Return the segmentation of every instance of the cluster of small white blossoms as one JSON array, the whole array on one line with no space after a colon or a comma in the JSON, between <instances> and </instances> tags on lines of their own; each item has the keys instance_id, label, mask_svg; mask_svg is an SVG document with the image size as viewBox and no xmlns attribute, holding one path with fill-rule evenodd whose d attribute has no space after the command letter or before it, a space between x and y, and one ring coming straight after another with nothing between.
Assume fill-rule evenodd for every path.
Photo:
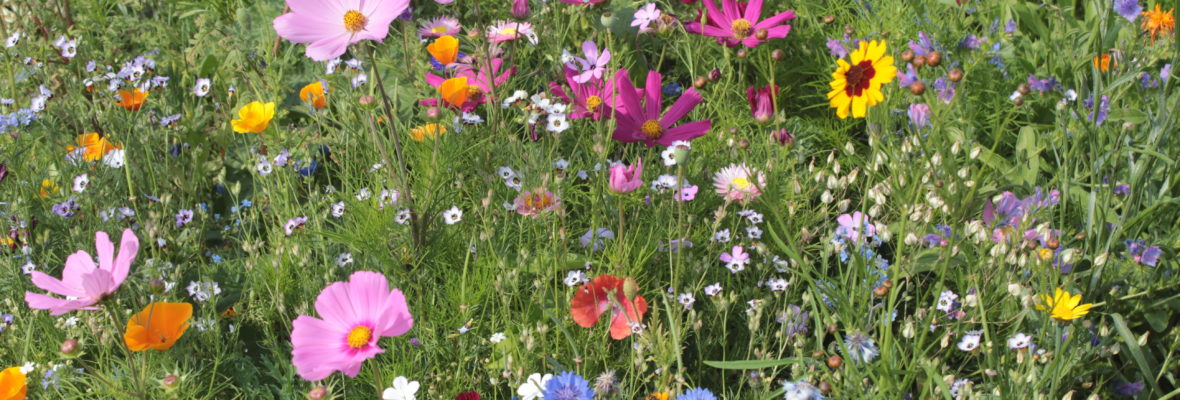
<instances>
[{"instance_id":1,"label":"cluster of small white blossoms","mask_svg":"<svg viewBox=\"0 0 1180 400\"><path fill-rule=\"evenodd\" d=\"M555 100L542 93L531 95L522 90L518 90L502 102L501 107L505 109L515 106L521 108L527 112L527 121L530 127L535 127L543 116L545 119L545 130L555 134L559 134L567 130L570 125L567 117L568 105Z\"/></svg>"}]
</instances>

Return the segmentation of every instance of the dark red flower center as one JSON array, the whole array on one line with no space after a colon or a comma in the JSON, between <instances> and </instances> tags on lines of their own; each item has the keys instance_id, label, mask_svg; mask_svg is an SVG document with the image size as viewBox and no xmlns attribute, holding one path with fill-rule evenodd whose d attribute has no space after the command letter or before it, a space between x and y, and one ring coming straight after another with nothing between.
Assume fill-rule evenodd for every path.
<instances>
[{"instance_id":1,"label":"dark red flower center","mask_svg":"<svg viewBox=\"0 0 1180 400\"><path fill-rule=\"evenodd\" d=\"M846 86L845 88L846 94L850 97L857 97L862 95L864 91L868 89L871 81L875 74L875 70L871 60L865 60L851 67L845 73Z\"/></svg>"}]
</instances>

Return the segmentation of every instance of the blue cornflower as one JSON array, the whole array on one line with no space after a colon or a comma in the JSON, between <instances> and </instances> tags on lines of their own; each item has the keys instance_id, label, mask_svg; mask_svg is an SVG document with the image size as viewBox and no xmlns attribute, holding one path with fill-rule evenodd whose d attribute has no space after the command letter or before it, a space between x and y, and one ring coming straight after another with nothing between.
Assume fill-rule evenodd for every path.
<instances>
[{"instance_id":1,"label":"blue cornflower","mask_svg":"<svg viewBox=\"0 0 1180 400\"><path fill-rule=\"evenodd\" d=\"M1121 16L1130 22L1134 22L1143 10L1141 6L1139 5L1137 0L1115 0L1113 6L1113 10Z\"/></svg>"},{"instance_id":2,"label":"blue cornflower","mask_svg":"<svg viewBox=\"0 0 1180 400\"><path fill-rule=\"evenodd\" d=\"M870 362L879 355L879 351L874 339L860 332L854 332L845 336L844 342L847 352L848 358L852 360L866 363Z\"/></svg>"},{"instance_id":3,"label":"blue cornflower","mask_svg":"<svg viewBox=\"0 0 1180 400\"><path fill-rule=\"evenodd\" d=\"M550 400L592 400L594 397L594 393L589 386L588 381L575 373L566 371L550 380L546 385L542 392L545 399Z\"/></svg>"},{"instance_id":4,"label":"blue cornflower","mask_svg":"<svg viewBox=\"0 0 1180 400\"><path fill-rule=\"evenodd\" d=\"M675 400L717 400L716 396L710 391L701 387L697 387L689 390L682 394L677 396Z\"/></svg>"}]
</instances>

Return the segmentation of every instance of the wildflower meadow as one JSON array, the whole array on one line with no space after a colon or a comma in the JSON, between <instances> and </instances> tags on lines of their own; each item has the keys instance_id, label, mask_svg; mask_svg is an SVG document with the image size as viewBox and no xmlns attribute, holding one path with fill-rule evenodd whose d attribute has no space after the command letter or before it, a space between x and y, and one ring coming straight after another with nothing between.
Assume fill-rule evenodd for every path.
<instances>
[{"instance_id":1,"label":"wildflower meadow","mask_svg":"<svg viewBox=\"0 0 1180 400\"><path fill-rule=\"evenodd\" d=\"M0 10L0 399L516 399L520 400L969 399L1180 399L1180 88L1172 68L1179 60L1173 0L4 0Z\"/></svg>"}]
</instances>

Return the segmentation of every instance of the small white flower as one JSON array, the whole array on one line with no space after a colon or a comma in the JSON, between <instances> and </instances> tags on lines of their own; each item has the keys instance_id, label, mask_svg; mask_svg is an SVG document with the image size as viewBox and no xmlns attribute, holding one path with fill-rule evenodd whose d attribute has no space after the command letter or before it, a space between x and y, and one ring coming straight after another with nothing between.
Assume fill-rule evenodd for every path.
<instances>
[{"instance_id":1,"label":"small white flower","mask_svg":"<svg viewBox=\"0 0 1180 400\"><path fill-rule=\"evenodd\" d=\"M490 342L495 344L503 341L506 340L506 335L502 332L497 332L492 335L489 339Z\"/></svg>"},{"instance_id":2,"label":"small white flower","mask_svg":"<svg viewBox=\"0 0 1180 400\"><path fill-rule=\"evenodd\" d=\"M76 326L80 322L79 318L75 316L71 316L71 317L65 319L64 324L64 326L68 327L72 327Z\"/></svg>"},{"instance_id":3,"label":"small white flower","mask_svg":"<svg viewBox=\"0 0 1180 400\"><path fill-rule=\"evenodd\" d=\"M113 149L103 157L103 163L109 167L114 169L122 168L125 164L125 151L122 149Z\"/></svg>"},{"instance_id":4,"label":"small white flower","mask_svg":"<svg viewBox=\"0 0 1180 400\"><path fill-rule=\"evenodd\" d=\"M691 309L695 302L695 298L692 293L688 292L684 292L677 296L677 301L682 305L683 305L686 310Z\"/></svg>"},{"instance_id":5,"label":"small white flower","mask_svg":"<svg viewBox=\"0 0 1180 400\"><path fill-rule=\"evenodd\" d=\"M344 267L354 262L351 253L346 252L341 254L336 258L336 262L339 267Z\"/></svg>"},{"instance_id":6,"label":"small white flower","mask_svg":"<svg viewBox=\"0 0 1180 400\"><path fill-rule=\"evenodd\" d=\"M1032 342L1032 337L1023 333L1018 333L1015 335L1007 339L1007 343L1009 348L1015 350L1028 348Z\"/></svg>"},{"instance_id":7,"label":"small white flower","mask_svg":"<svg viewBox=\"0 0 1180 400\"><path fill-rule=\"evenodd\" d=\"M267 158L263 157L262 156L256 166L257 172L262 176L266 176L270 174L273 170L273 166Z\"/></svg>"},{"instance_id":8,"label":"small white flower","mask_svg":"<svg viewBox=\"0 0 1180 400\"><path fill-rule=\"evenodd\" d=\"M773 278L766 281L767 285L772 291L776 291L780 292L784 291L789 287L789 283L786 279L780 278Z\"/></svg>"},{"instance_id":9,"label":"small white flower","mask_svg":"<svg viewBox=\"0 0 1180 400\"><path fill-rule=\"evenodd\" d=\"M452 225L461 221L462 217L463 211L456 206L452 206L451 208L443 212L444 222L448 225Z\"/></svg>"},{"instance_id":10,"label":"small white flower","mask_svg":"<svg viewBox=\"0 0 1180 400\"><path fill-rule=\"evenodd\" d=\"M358 88L366 84L368 78L366 74L362 73L358 73L351 81L352 87L354 88Z\"/></svg>"},{"instance_id":11,"label":"small white flower","mask_svg":"<svg viewBox=\"0 0 1180 400\"><path fill-rule=\"evenodd\" d=\"M399 197L399 192L396 190L383 189L379 195L379 206L383 209L386 205L391 205L397 202Z\"/></svg>"},{"instance_id":12,"label":"small white flower","mask_svg":"<svg viewBox=\"0 0 1180 400\"><path fill-rule=\"evenodd\" d=\"M78 193L83 193L87 188L89 183L89 179L88 174L83 174L74 178L72 190Z\"/></svg>"},{"instance_id":13,"label":"small white flower","mask_svg":"<svg viewBox=\"0 0 1180 400\"><path fill-rule=\"evenodd\" d=\"M221 290L217 282L207 281L191 281L189 285L186 288L189 295L199 302L203 302L208 300L214 296L221 293Z\"/></svg>"},{"instance_id":14,"label":"small white flower","mask_svg":"<svg viewBox=\"0 0 1180 400\"><path fill-rule=\"evenodd\" d=\"M553 166L556 170L563 171L568 168L569 164L570 165L569 161L563 158L559 158L553 162Z\"/></svg>"},{"instance_id":15,"label":"small white flower","mask_svg":"<svg viewBox=\"0 0 1180 400\"><path fill-rule=\"evenodd\" d=\"M517 177L514 176L505 180L505 185L508 187L513 189L517 191L521 191L523 187L522 181Z\"/></svg>"},{"instance_id":16,"label":"small white flower","mask_svg":"<svg viewBox=\"0 0 1180 400\"><path fill-rule=\"evenodd\" d=\"M565 285L571 287L590 282L584 271L580 270L573 270L568 272L566 277L564 280Z\"/></svg>"},{"instance_id":17,"label":"small white flower","mask_svg":"<svg viewBox=\"0 0 1180 400\"><path fill-rule=\"evenodd\" d=\"M211 80L207 78L200 78L197 79L193 89L193 93L198 97L204 97L210 92L211 88Z\"/></svg>"},{"instance_id":18,"label":"small white flower","mask_svg":"<svg viewBox=\"0 0 1180 400\"><path fill-rule=\"evenodd\" d=\"M948 290L942 292L939 297L936 307L936 309L949 313L953 311L955 302L959 296L952 291Z\"/></svg>"},{"instance_id":19,"label":"small white flower","mask_svg":"<svg viewBox=\"0 0 1180 400\"><path fill-rule=\"evenodd\" d=\"M497 171L498 175L503 179L507 180L515 177L517 175L512 168L505 166L500 166Z\"/></svg>"},{"instance_id":20,"label":"small white flower","mask_svg":"<svg viewBox=\"0 0 1180 400\"><path fill-rule=\"evenodd\" d=\"M403 376L399 376L393 380L392 387L386 388L382 394L382 400L415 400L415 395L419 389L420 385L418 381L410 381Z\"/></svg>"},{"instance_id":21,"label":"small white flower","mask_svg":"<svg viewBox=\"0 0 1180 400\"><path fill-rule=\"evenodd\" d=\"M722 230L718 231L714 234L713 240L720 243L725 243L729 242L731 237L730 232L727 228Z\"/></svg>"},{"instance_id":22,"label":"small white flower","mask_svg":"<svg viewBox=\"0 0 1180 400\"><path fill-rule=\"evenodd\" d=\"M963 336L957 346L961 351L970 352L977 350L980 344L982 331L967 331Z\"/></svg>"},{"instance_id":23,"label":"small white flower","mask_svg":"<svg viewBox=\"0 0 1180 400\"><path fill-rule=\"evenodd\" d=\"M394 219L395 222L399 224L404 225L408 224L411 218L411 213L409 209L400 209L397 213Z\"/></svg>"},{"instance_id":24,"label":"small white flower","mask_svg":"<svg viewBox=\"0 0 1180 400\"><path fill-rule=\"evenodd\" d=\"M330 75L334 73L339 65L343 61L338 57L331 60L327 61L325 68L325 74Z\"/></svg>"},{"instance_id":25,"label":"small white flower","mask_svg":"<svg viewBox=\"0 0 1180 400\"><path fill-rule=\"evenodd\" d=\"M355 196L355 198L359 201L364 201L368 200L371 196L371 192L369 188L365 187L360 189Z\"/></svg>"},{"instance_id":26,"label":"small white flower","mask_svg":"<svg viewBox=\"0 0 1180 400\"><path fill-rule=\"evenodd\" d=\"M20 367L20 372L25 375L27 375L31 372L36 368L37 364L36 364L32 362L25 362L21 368Z\"/></svg>"},{"instance_id":27,"label":"small white flower","mask_svg":"<svg viewBox=\"0 0 1180 400\"><path fill-rule=\"evenodd\" d=\"M747 237L750 239L760 239L763 233L763 232L759 227L755 226L750 226L746 228Z\"/></svg>"},{"instance_id":28,"label":"small white flower","mask_svg":"<svg viewBox=\"0 0 1180 400\"><path fill-rule=\"evenodd\" d=\"M519 386L516 393L520 396L520 400L535 400L543 398L543 388L545 388L548 382L553 378L553 374L548 374L542 375L538 373L534 373L529 376L524 383Z\"/></svg>"},{"instance_id":29,"label":"small white flower","mask_svg":"<svg viewBox=\"0 0 1180 400\"><path fill-rule=\"evenodd\" d=\"M718 282L711 285L705 287L704 290L705 294L710 297L713 297L719 294L722 290L722 285Z\"/></svg>"},{"instance_id":30,"label":"small white flower","mask_svg":"<svg viewBox=\"0 0 1180 400\"><path fill-rule=\"evenodd\" d=\"M675 166L677 163L675 153L675 148L669 147L661 152L661 158L663 159L663 163L667 166Z\"/></svg>"},{"instance_id":31,"label":"small white flower","mask_svg":"<svg viewBox=\"0 0 1180 400\"><path fill-rule=\"evenodd\" d=\"M552 114L548 116L546 129L550 132L557 133L563 132L569 128L569 124L567 119L565 115L559 114Z\"/></svg>"},{"instance_id":32,"label":"small white flower","mask_svg":"<svg viewBox=\"0 0 1180 400\"><path fill-rule=\"evenodd\" d=\"M332 217L338 218L342 217L346 211L346 207L345 202L341 201L331 205L330 209L330 213Z\"/></svg>"},{"instance_id":33,"label":"small white flower","mask_svg":"<svg viewBox=\"0 0 1180 400\"><path fill-rule=\"evenodd\" d=\"M5 46L6 48L10 48L15 46L19 44L22 35L20 31L16 31L6 39Z\"/></svg>"}]
</instances>

